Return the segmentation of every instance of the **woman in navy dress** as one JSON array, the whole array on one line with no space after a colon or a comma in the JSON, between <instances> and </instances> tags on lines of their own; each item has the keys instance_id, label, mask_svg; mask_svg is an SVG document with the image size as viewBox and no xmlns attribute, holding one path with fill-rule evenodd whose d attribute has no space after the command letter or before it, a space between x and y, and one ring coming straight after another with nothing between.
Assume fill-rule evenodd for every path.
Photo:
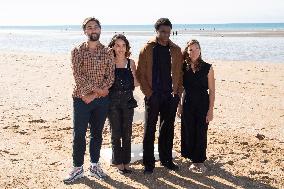
<instances>
[{"instance_id":1,"label":"woman in navy dress","mask_svg":"<svg viewBox=\"0 0 284 189\"><path fill-rule=\"evenodd\" d=\"M200 44L197 40L192 40L188 42L183 54L184 54L184 63L183 70L184 74L183 79L184 90L178 110L178 114L181 118L181 155L186 158L190 159L192 163L189 169L194 172L205 172L206 168L203 162L206 160L207 136L208 124L213 118L213 111L215 96L215 83L213 67L209 64L202 60Z\"/></svg>"}]
</instances>

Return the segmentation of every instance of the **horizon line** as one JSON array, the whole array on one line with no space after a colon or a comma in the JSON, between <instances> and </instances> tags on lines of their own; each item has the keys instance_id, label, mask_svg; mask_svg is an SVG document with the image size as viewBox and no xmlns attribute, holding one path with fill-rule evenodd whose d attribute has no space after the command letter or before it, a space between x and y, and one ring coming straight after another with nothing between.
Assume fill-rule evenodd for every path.
<instances>
[{"instance_id":1,"label":"horizon line","mask_svg":"<svg viewBox=\"0 0 284 189\"><path fill-rule=\"evenodd\" d=\"M221 25L238 24L284 24L284 22L233 22L231 23L191 23L193 24L187 23L183 23L171 24L174 25ZM0 25L0 27L40 27L57 26L81 26L81 24L50 24L48 25ZM153 23L151 24L102 24L102 26L148 26L153 25Z\"/></svg>"}]
</instances>

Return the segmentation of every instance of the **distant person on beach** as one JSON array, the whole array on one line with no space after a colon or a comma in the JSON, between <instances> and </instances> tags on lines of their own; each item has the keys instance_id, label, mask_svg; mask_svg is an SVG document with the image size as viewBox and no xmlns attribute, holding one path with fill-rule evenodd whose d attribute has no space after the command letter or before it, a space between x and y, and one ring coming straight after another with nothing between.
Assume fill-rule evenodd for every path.
<instances>
[{"instance_id":1,"label":"distant person on beach","mask_svg":"<svg viewBox=\"0 0 284 189\"><path fill-rule=\"evenodd\" d=\"M145 119L144 128L143 151L144 174L152 174L155 167L154 144L157 120L160 114L159 135L158 148L161 165L171 170L178 170L178 166L173 162L172 155L174 132L174 124L177 107L182 91L182 65L183 61L180 47L173 43L169 38L171 33L172 25L169 19L165 18L159 18L155 24L156 37L148 42L141 50L138 61L137 73L137 77L142 92L145 96Z\"/></svg>"},{"instance_id":2,"label":"distant person on beach","mask_svg":"<svg viewBox=\"0 0 284 189\"><path fill-rule=\"evenodd\" d=\"M85 34L88 38L88 41L81 44L72 50L72 68L75 81L75 87L73 93L73 155L73 167L67 178L63 180L66 183L70 183L83 176L84 172L83 168L84 160L84 156L86 148L86 132L89 124L90 134L89 152L90 154L90 163L89 172L90 176L94 176L99 179L104 179L106 176L101 167L99 161L102 142L102 133L108 110L109 104L109 96L108 98L109 89L112 85L114 80L114 70L113 55L109 49L100 43L101 25L99 21L96 18L90 17L84 20L82 27Z\"/></svg>"},{"instance_id":3,"label":"distant person on beach","mask_svg":"<svg viewBox=\"0 0 284 189\"><path fill-rule=\"evenodd\" d=\"M215 83L213 67L209 64L202 60L200 44L197 40L192 40L188 42L183 54L184 55L183 80L184 91L178 109L178 116L181 117L181 156L191 160L192 164L189 169L194 172L204 173L206 169L204 162L206 160L207 136L208 124L213 118L213 111L215 96Z\"/></svg>"},{"instance_id":4,"label":"distant person on beach","mask_svg":"<svg viewBox=\"0 0 284 189\"><path fill-rule=\"evenodd\" d=\"M115 80L110 90L109 96L110 98L110 104L108 116L111 130L112 156L112 163L117 167L117 171L121 174L129 173L133 172L130 169L129 164L131 160L131 147L132 125L134 113L134 108L137 107L137 102L133 96L133 91L135 87L139 85L136 79L136 68L134 60L130 59L130 46L129 42L125 36L121 34L114 35L109 44L108 47L112 49L114 54L115 72Z\"/></svg>"}]
</instances>

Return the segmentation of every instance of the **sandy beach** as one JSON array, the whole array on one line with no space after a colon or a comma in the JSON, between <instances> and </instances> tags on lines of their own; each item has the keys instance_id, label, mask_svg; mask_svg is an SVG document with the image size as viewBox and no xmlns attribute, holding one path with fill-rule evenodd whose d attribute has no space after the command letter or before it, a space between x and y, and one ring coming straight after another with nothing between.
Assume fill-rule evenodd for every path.
<instances>
[{"instance_id":1,"label":"sandy beach","mask_svg":"<svg viewBox=\"0 0 284 189\"><path fill-rule=\"evenodd\" d=\"M180 122L176 120L174 144L174 149L179 153L174 161L180 166L179 172L171 172L160 166L159 162L156 163L156 168L152 176L144 176L141 160L132 165L134 173L128 176L123 176L116 173L114 168L103 163L105 169L109 176L105 181L100 181L87 175L89 155L86 151L85 168L87 176L71 185L65 185L62 180L72 164L72 101L73 79L69 54L63 54L59 55L40 53L6 52L1 51L0 56L0 152L0 188L157 188L280 188L284 188L284 63L268 63L236 61L220 61L208 62L213 64L215 70L216 86L216 97L214 119L209 127L208 151L208 159L206 164L209 168L208 174L203 175L193 174L188 171L190 162L180 157ZM135 91L135 96L140 106L136 109L132 137L133 143L141 143L143 138L143 96L138 87ZM103 148L110 147L110 132L108 122L105 123Z\"/></svg>"}]
</instances>

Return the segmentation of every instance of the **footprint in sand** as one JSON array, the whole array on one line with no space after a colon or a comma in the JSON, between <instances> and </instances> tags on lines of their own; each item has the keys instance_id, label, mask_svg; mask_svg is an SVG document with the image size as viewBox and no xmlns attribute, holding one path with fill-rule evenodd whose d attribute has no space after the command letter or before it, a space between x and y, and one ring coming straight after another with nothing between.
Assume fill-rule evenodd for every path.
<instances>
[{"instance_id":1,"label":"footprint in sand","mask_svg":"<svg viewBox=\"0 0 284 189\"><path fill-rule=\"evenodd\" d=\"M47 120L39 119L37 120L33 120L27 122L31 123L45 123L46 121Z\"/></svg>"},{"instance_id":2,"label":"footprint in sand","mask_svg":"<svg viewBox=\"0 0 284 189\"><path fill-rule=\"evenodd\" d=\"M232 165L234 164L234 161L228 161L227 164Z\"/></svg>"},{"instance_id":3,"label":"footprint in sand","mask_svg":"<svg viewBox=\"0 0 284 189\"><path fill-rule=\"evenodd\" d=\"M255 137L259 139L260 140L262 140L266 137L263 135L258 133Z\"/></svg>"},{"instance_id":4,"label":"footprint in sand","mask_svg":"<svg viewBox=\"0 0 284 189\"><path fill-rule=\"evenodd\" d=\"M263 153L271 153L271 151L267 150L262 150Z\"/></svg>"},{"instance_id":5,"label":"footprint in sand","mask_svg":"<svg viewBox=\"0 0 284 189\"><path fill-rule=\"evenodd\" d=\"M23 131L15 131L15 133L18 133L22 135L29 135L27 131L21 130Z\"/></svg>"},{"instance_id":6,"label":"footprint in sand","mask_svg":"<svg viewBox=\"0 0 284 189\"><path fill-rule=\"evenodd\" d=\"M264 160L260 161L260 162L265 164L269 162L268 160Z\"/></svg>"}]
</instances>

